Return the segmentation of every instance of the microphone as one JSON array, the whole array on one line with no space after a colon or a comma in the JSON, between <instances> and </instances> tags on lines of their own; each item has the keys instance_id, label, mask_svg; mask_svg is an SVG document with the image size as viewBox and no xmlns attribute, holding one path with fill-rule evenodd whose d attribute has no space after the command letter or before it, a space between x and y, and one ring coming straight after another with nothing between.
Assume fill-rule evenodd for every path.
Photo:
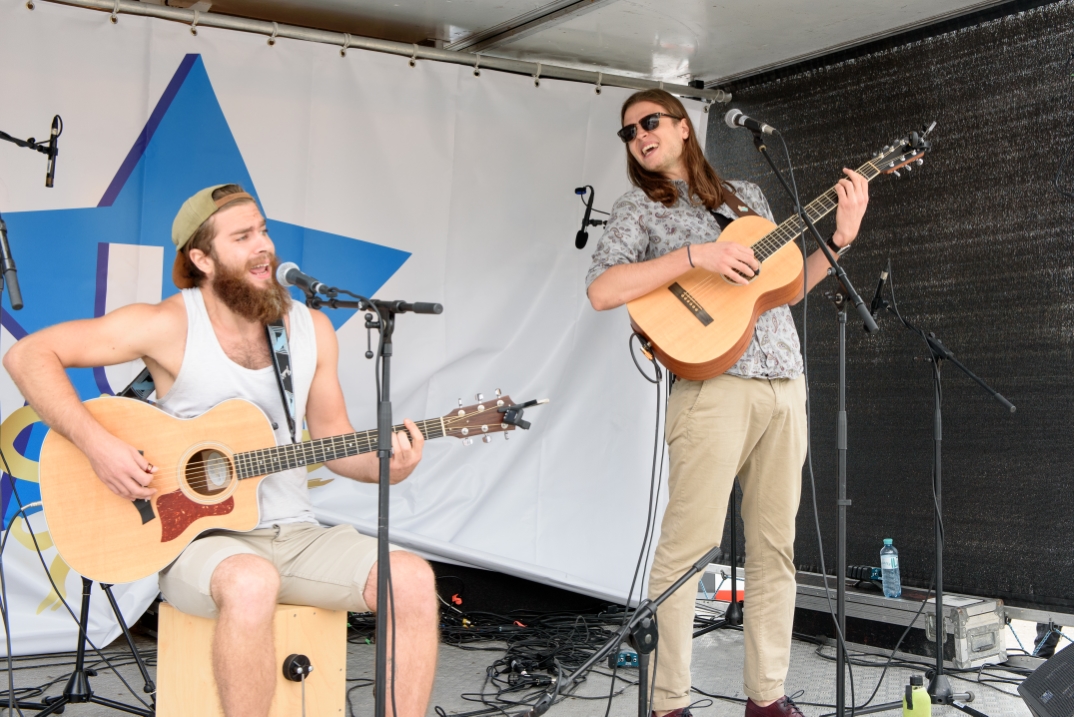
<instances>
[{"instance_id":1,"label":"microphone","mask_svg":"<svg viewBox=\"0 0 1074 717\"><path fill-rule=\"evenodd\" d=\"M20 288L18 283L15 263L9 248L5 221L0 216L0 275L0 292L2 292L4 282L6 279L9 295L10 303L13 310L21 310L24 305Z\"/></svg>"},{"instance_id":2,"label":"microphone","mask_svg":"<svg viewBox=\"0 0 1074 717\"><path fill-rule=\"evenodd\" d=\"M888 272L886 269L881 272L876 288L875 292L870 305L870 314L875 318L876 314L878 310L884 302L881 297L882 290L888 278Z\"/></svg>"},{"instance_id":3,"label":"microphone","mask_svg":"<svg viewBox=\"0 0 1074 717\"><path fill-rule=\"evenodd\" d=\"M62 131L62 118L57 114L53 119L51 129L51 134L48 145L47 155L48 159L45 185L48 189L53 187L56 159L58 152L58 138Z\"/></svg>"},{"instance_id":4,"label":"microphone","mask_svg":"<svg viewBox=\"0 0 1074 717\"><path fill-rule=\"evenodd\" d=\"M875 322L877 311L882 307L887 305L881 297L883 288L888 278L889 274L890 262L889 267L883 270L880 275L872 300L870 304L869 317L873 319L872 326L867 319L863 329L866 333L872 333L880 329ZM859 311L865 307L861 306Z\"/></svg>"},{"instance_id":5,"label":"microphone","mask_svg":"<svg viewBox=\"0 0 1074 717\"><path fill-rule=\"evenodd\" d=\"M279 265L276 272L276 281L286 287L297 286L308 294L328 293L329 287L315 278L303 273L294 262L286 262Z\"/></svg>"},{"instance_id":6,"label":"microphone","mask_svg":"<svg viewBox=\"0 0 1074 717\"><path fill-rule=\"evenodd\" d=\"M587 243L588 237L587 227L590 223L590 217L595 196L595 192L590 184L585 186L575 189L575 193L580 196L584 196L588 188L590 195L585 210L580 230L576 234L575 243L576 249L583 249Z\"/></svg>"},{"instance_id":7,"label":"microphone","mask_svg":"<svg viewBox=\"0 0 1074 717\"><path fill-rule=\"evenodd\" d=\"M440 303L422 302L388 301L374 300L371 303L378 306L389 308L395 313L440 314L444 311Z\"/></svg>"},{"instance_id":8,"label":"microphone","mask_svg":"<svg viewBox=\"0 0 1074 717\"><path fill-rule=\"evenodd\" d=\"M749 117L737 109L731 109L725 115L725 122L731 129L742 127L750 130L755 133L761 133L770 135L778 131L771 126Z\"/></svg>"}]
</instances>

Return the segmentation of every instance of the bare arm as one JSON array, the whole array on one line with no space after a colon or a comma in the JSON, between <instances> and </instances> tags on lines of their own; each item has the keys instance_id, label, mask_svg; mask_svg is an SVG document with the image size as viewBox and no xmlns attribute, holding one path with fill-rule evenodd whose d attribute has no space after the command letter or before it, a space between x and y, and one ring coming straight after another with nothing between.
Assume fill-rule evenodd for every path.
<instances>
[{"instance_id":1,"label":"bare arm","mask_svg":"<svg viewBox=\"0 0 1074 717\"><path fill-rule=\"evenodd\" d=\"M868 181L856 172L844 168L847 177L839 181L835 188L838 198L838 204L836 216L836 230L831 238L838 248L847 246L856 239L868 202ZM806 271L809 291L825 278L830 265L822 252L819 248L807 257ZM795 298L790 301L789 305L795 305L803 299L803 292L799 291Z\"/></svg>"},{"instance_id":2,"label":"bare arm","mask_svg":"<svg viewBox=\"0 0 1074 717\"><path fill-rule=\"evenodd\" d=\"M155 492L146 488L154 471L137 450L121 441L101 426L85 408L65 372L66 368L114 365L135 359L157 355L169 335L174 336L174 312L164 305L137 304L121 308L101 318L69 322L50 327L23 338L7 352L3 364L26 399L46 424L67 438L86 455L98 477L116 494L129 499L150 497Z\"/></svg>"},{"instance_id":3,"label":"bare arm","mask_svg":"<svg viewBox=\"0 0 1074 717\"><path fill-rule=\"evenodd\" d=\"M346 414L346 407L338 377L338 342L330 320L319 311L312 311L317 343L318 360L307 403L306 420L312 438L316 439L355 432ZM403 422L411 436L404 432L393 433L392 439L391 484L399 483L411 474L421 460L424 438L414 423L408 419ZM375 451L359 455L327 462L329 469L338 474L361 482L376 483L379 479L379 461Z\"/></svg>"},{"instance_id":4,"label":"bare arm","mask_svg":"<svg viewBox=\"0 0 1074 717\"><path fill-rule=\"evenodd\" d=\"M684 247L652 260L618 264L607 269L590 284L587 294L593 307L599 311L617 308L658 288L669 283L689 270L692 265L722 275L734 284L745 285L760 267L750 248L730 242L710 242L690 245L689 251ZM868 201L868 183L860 174L845 168L846 177L838 182L835 188L839 201L836 216L837 228L833 238L837 246L845 246L856 238ZM807 258L807 271L810 290L825 277L829 263L819 250ZM790 303L795 304L802 299L804 293L800 292ZM630 226L629 218L623 223L625 228ZM616 210L613 206L613 221Z\"/></svg>"},{"instance_id":5,"label":"bare arm","mask_svg":"<svg viewBox=\"0 0 1074 717\"><path fill-rule=\"evenodd\" d=\"M593 281L587 292L592 305L598 311L613 309L642 296L672 281L691 269L690 258L694 267L700 267L723 275L733 282L742 285L749 283L741 274L752 278L759 266L751 249L732 242L713 242L691 245L688 252L686 246L657 258L642 262L616 265L609 268Z\"/></svg>"}]
</instances>

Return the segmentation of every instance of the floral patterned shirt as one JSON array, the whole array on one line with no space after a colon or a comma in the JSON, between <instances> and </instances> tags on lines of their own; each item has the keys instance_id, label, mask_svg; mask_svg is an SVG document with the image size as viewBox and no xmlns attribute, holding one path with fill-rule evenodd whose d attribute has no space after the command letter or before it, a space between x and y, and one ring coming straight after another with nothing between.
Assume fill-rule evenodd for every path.
<instances>
[{"instance_id":1,"label":"floral patterned shirt","mask_svg":"<svg viewBox=\"0 0 1074 717\"><path fill-rule=\"evenodd\" d=\"M613 205L605 231L592 256L592 263L586 278L587 288L599 275L612 266L651 260L687 245L715 241L721 230L715 218L702 204L690 202L686 181L674 180L679 192L679 201L670 208L648 198L642 190L635 187L619 198ZM763 313L757 320L753 336L744 354L726 373L747 378L796 378L804 371L799 340L789 307L784 305ZM743 181L730 181L731 186L738 196L760 215L774 221L767 201L758 185ZM715 211L733 220L738 216L725 203Z\"/></svg>"}]
</instances>

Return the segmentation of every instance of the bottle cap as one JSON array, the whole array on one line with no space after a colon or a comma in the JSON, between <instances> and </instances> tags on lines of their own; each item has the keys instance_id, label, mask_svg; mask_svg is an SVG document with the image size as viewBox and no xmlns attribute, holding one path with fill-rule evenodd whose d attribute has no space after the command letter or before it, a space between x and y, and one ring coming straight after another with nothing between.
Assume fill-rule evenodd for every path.
<instances>
[{"instance_id":1,"label":"bottle cap","mask_svg":"<svg viewBox=\"0 0 1074 717\"><path fill-rule=\"evenodd\" d=\"M892 545L893 543L893 539L889 538L884 538L883 541L884 545Z\"/></svg>"},{"instance_id":2,"label":"bottle cap","mask_svg":"<svg viewBox=\"0 0 1074 717\"><path fill-rule=\"evenodd\" d=\"M920 675L914 675L910 677L910 684L915 687L919 686L923 686L923 677Z\"/></svg>"}]
</instances>

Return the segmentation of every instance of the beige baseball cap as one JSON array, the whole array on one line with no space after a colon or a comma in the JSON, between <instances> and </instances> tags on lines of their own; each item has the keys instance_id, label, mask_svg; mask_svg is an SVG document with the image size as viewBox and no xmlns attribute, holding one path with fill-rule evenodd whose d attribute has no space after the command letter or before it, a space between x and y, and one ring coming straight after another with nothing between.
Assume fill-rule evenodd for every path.
<instances>
[{"instance_id":1,"label":"beige baseball cap","mask_svg":"<svg viewBox=\"0 0 1074 717\"><path fill-rule=\"evenodd\" d=\"M256 201L250 194L243 192L229 194L217 200L212 199L213 191L227 185L216 185L201 190L185 201L174 219L172 229L172 239L177 251L173 269L173 282L179 288L192 288L195 284L194 279L186 273L182 250L205 221L222 208L238 200Z\"/></svg>"}]
</instances>

